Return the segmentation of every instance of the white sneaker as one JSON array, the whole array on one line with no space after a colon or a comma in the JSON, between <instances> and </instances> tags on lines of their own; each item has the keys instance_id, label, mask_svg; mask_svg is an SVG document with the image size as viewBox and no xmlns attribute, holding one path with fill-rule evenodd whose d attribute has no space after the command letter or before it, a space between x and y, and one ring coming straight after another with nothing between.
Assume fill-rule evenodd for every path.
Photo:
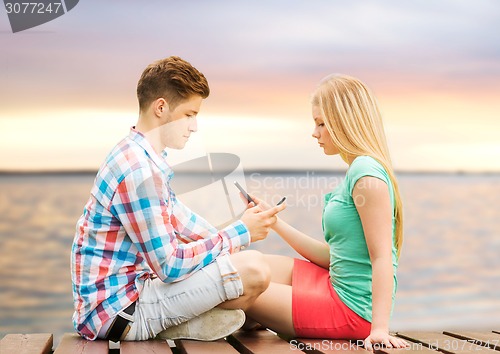
<instances>
[{"instance_id":1,"label":"white sneaker","mask_svg":"<svg viewBox=\"0 0 500 354\"><path fill-rule=\"evenodd\" d=\"M239 309L232 310L222 309L216 307L188 321L166 329L158 334L156 338L161 339L189 339L203 341L214 341L226 337L242 327L245 321L245 315L244 311Z\"/></svg>"}]
</instances>

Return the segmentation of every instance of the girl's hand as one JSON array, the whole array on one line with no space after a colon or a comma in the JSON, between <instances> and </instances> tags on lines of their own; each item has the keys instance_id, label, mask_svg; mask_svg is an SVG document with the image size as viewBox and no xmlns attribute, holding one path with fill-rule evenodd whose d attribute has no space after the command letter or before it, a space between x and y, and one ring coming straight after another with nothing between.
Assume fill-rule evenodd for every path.
<instances>
[{"instance_id":1,"label":"girl's hand","mask_svg":"<svg viewBox=\"0 0 500 354\"><path fill-rule=\"evenodd\" d=\"M388 348L404 348L409 346L408 342L400 338L392 336L387 332L382 330L373 330L368 337L364 340L364 345L367 350L373 351L373 344L382 344Z\"/></svg>"}]
</instances>

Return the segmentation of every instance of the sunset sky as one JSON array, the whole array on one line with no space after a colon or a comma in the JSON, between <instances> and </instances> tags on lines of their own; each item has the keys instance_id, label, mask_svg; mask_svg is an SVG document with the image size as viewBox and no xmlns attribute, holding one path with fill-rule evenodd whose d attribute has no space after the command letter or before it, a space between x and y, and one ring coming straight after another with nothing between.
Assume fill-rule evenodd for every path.
<instances>
[{"instance_id":1,"label":"sunset sky","mask_svg":"<svg viewBox=\"0 0 500 354\"><path fill-rule=\"evenodd\" d=\"M199 130L189 149L203 148L206 152L228 152L239 155L245 169L345 169L339 157L325 157L311 136L313 125L308 97L320 78L334 72L358 77L372 88L379 100L395 168L401 171L500 171L500 3L496 0L357 1L311 0L248 1L82 0L75 8L63 16L36 28L13 34L4 8L0 10L0 170L52 170L97 169L107 153L137 120L138 110L135 90L140 73L151 61L171 55L180 55L205 74L210 83L211 95L203 104L199 118Z\"/></svg>"}]
</instances>

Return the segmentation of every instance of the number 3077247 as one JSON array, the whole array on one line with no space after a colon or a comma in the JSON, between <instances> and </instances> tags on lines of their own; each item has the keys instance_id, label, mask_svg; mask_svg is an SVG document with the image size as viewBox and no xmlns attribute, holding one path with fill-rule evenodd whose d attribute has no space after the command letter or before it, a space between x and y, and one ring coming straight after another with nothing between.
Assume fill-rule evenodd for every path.
<instances>
[{"instance_id":1,"label":"number 3077247","mask_svg":"<svg viewBox=\"0 0 500 354\"><path fill-rule=\"evenodd\" d=\"M14 13L15 14L27 14L29 13L34 14L55 13L64 12L61 2L47 3L41 3L31 2L21 3L15 2L17 3L5 3L5 7L8 14Z\"/></svg>"}]
</instances>

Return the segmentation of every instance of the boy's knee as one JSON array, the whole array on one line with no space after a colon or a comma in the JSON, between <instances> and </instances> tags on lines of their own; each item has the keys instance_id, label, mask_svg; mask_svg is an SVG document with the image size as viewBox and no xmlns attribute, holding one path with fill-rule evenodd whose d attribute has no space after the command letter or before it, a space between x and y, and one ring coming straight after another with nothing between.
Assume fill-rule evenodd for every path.
<instances>
[{"instance_id":1,"label":"boy's knee","mask_svg":"<svg viewBox=\"0 0 500 354\"><path fill-rule=\"evenodd\" d=\"M250 276L250 285L252 289L255 293L255 295L259 295L267 289L269 285L271 277L271 274L269 266L265 259L263 254L257 251L253 251L254 253L251 257L251 261L247 265Z\"/></svg>"},{"instance_id":2,"label":"boy's knee","mask_svg":"<svg viewBox=\"0 0 500 354\"><path fill-rule=\"evenodd\" d=\"M269 266L265 259L264 255L260 252L253 250L248 250L238 254L239 258L236 266L243 282L245 295L252 296L257 296L266 290L270 282L271 274Z\"/></svg>"}]
</instances>

